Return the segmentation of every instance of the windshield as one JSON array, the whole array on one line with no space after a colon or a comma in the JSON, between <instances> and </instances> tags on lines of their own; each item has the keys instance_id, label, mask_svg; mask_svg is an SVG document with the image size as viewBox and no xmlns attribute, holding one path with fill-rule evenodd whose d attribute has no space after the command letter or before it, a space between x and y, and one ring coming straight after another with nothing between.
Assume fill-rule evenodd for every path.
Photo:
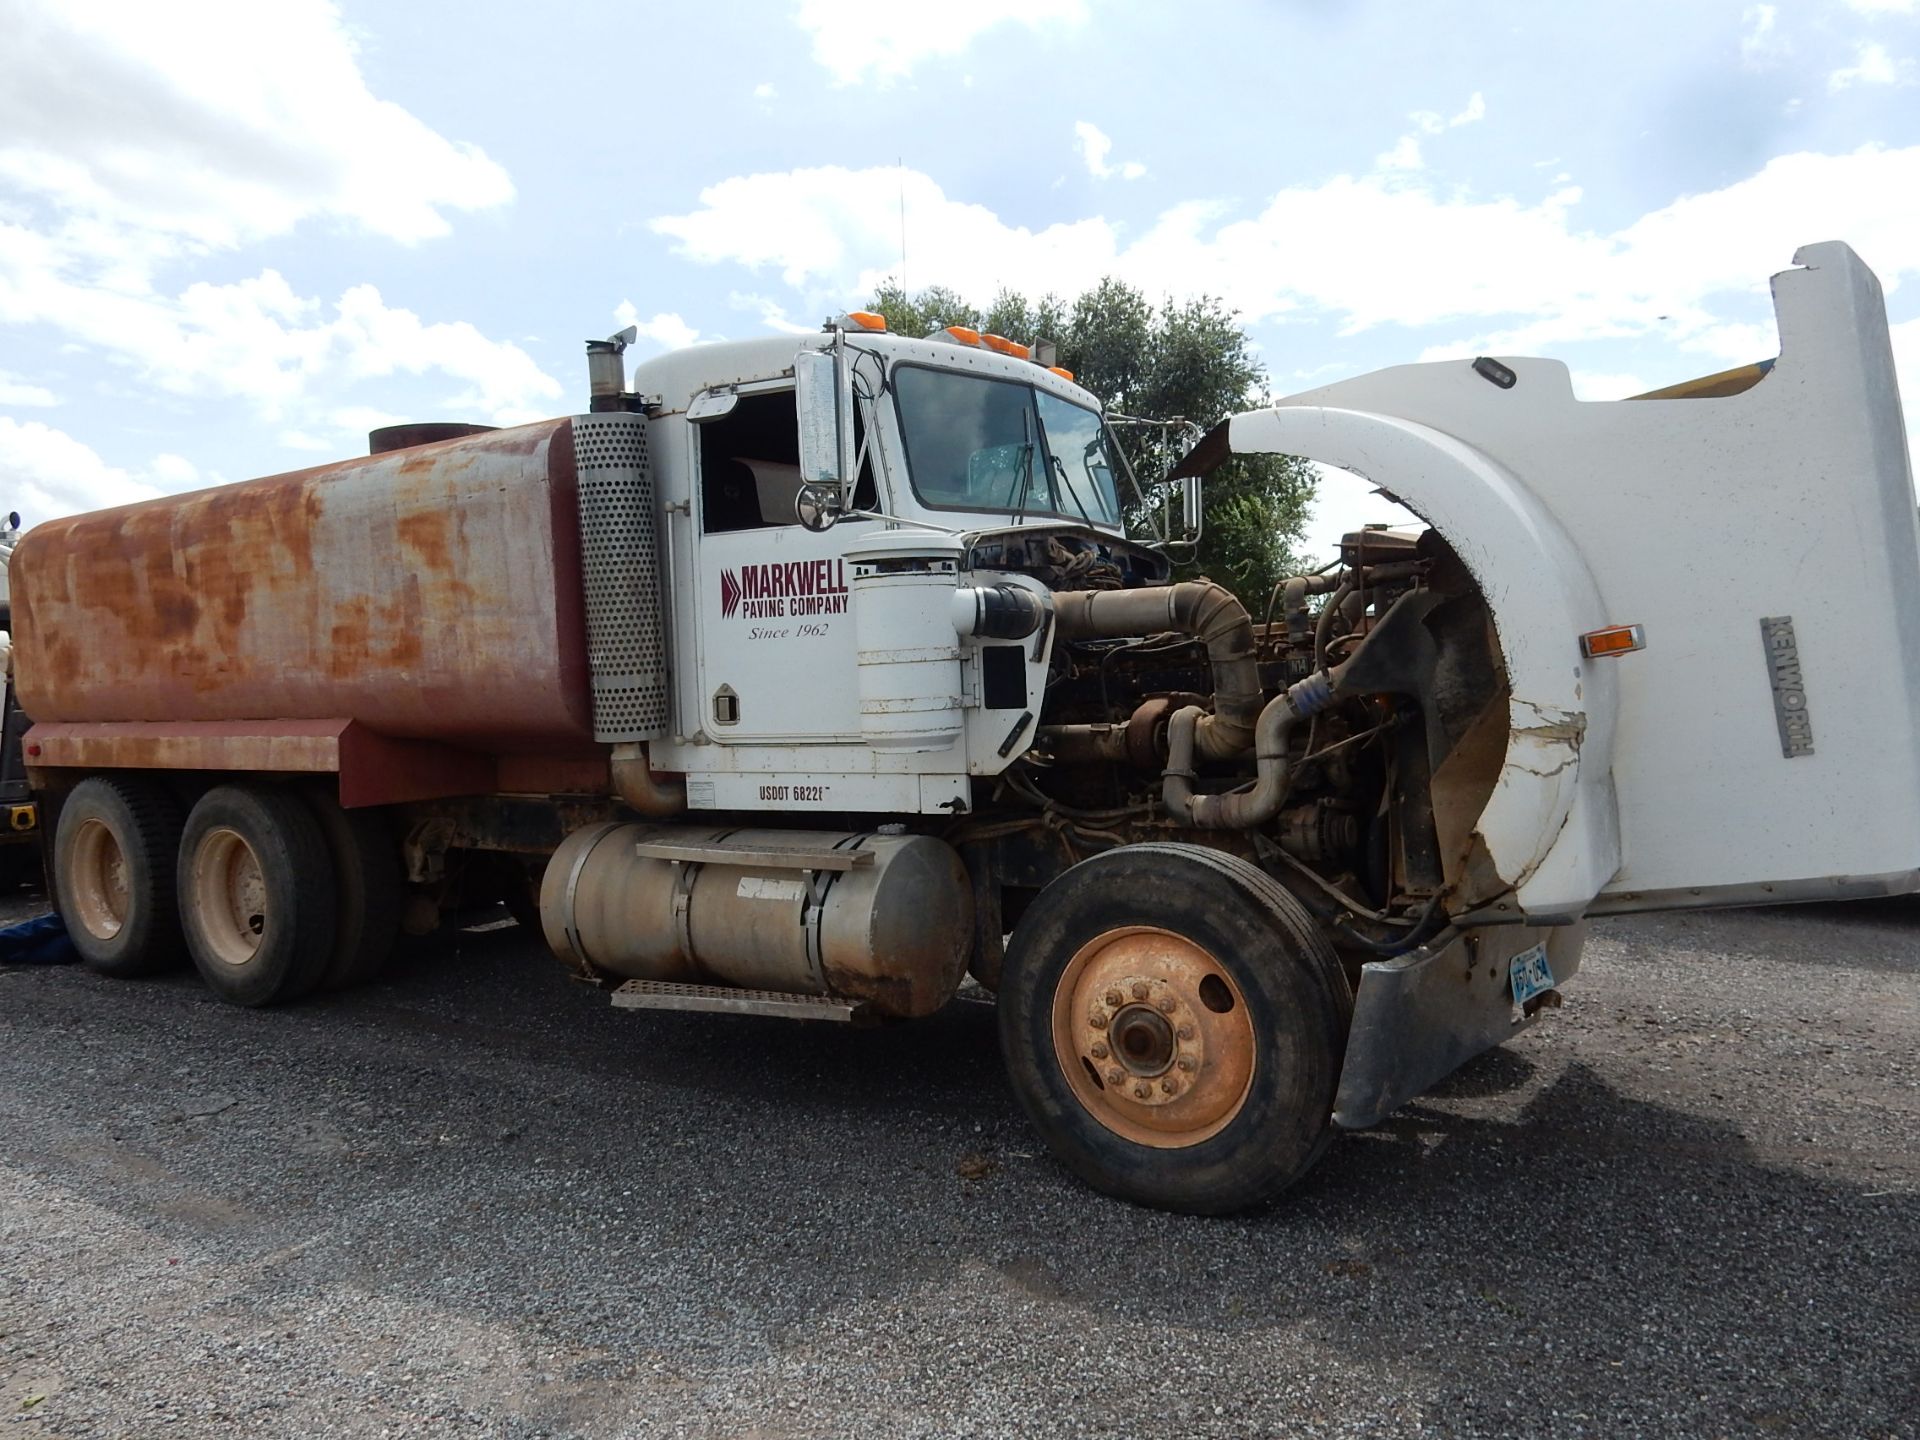
<instances>
[{"instance_id":1,"label":"windshield","mask_svg":"<svg viewBox=\"0 0 1920 1440\"><path fill-rule=\"evenodd\" d=\"M1097 525L1118 526L1120 513L1104 428L1098 413L1018 382L905 365L896 367L893 377L910 481L922 503L939 508L1053 515Z\"/></svg>"}]
</instances>

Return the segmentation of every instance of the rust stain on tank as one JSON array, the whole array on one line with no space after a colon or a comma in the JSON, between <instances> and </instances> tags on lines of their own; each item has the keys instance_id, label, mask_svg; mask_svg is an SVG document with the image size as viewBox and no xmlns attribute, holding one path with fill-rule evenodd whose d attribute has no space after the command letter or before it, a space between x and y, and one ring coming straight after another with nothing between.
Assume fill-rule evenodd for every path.
<instances>
[{"instance_id":1,"label":"rust stain on tank","mask_svg":"<svg viewBox=\"0 0 1920 1440\"><path fill-rule=\"evenodd\" d=\"M562 663L578 645L578 596L566 592L557 564L549 447L566 444L565 422L541 423L46 523L24 537L14 560L19 688L37 719L76 721L259 720L346 716L388 735L553 752L592 741L584 677Z\"/></svg>"},{"instance_id":2,"label":"rust stain on tank","mask_svg":"<svg viewBox=\"0 0 1920 1440\"><path fill-rule=\"evenodd\" d=\"M451 575L455 569L455 559L449 539L449 516L445 510L427 510L401 518L396 528L399 541L412 552L422 566L432 571Z\"/></svg>"}]
</instances>

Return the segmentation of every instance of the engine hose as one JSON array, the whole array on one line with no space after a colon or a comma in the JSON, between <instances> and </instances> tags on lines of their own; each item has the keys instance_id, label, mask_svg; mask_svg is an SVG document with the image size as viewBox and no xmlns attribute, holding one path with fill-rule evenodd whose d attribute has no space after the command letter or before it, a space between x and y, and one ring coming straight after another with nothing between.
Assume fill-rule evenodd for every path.
<instances>
[{"instance_id":1,"label":"engine hose","mask_svg":"<svg viewBox=\"0 0 1920 1440\"><path fill-rule=\"evenodd\" d=\"M1330 704L1337 690L1333 675L1320 671L1299 682L1267 703L1260 713L1255 730L1256 781L1251 787L1224 794L1195 794L1193 790L1195 737L1206 712L1191 706L1176 712L1168 721L1168 763L1163 775L1163 799L1168 812L1199 828L1248 829L1267 823L1277 814L1290 788L1291 770L1289 739L1293 724Z\"/></svg>"},{"instance_id":2,"label":"engine hose","mask_svg":"<svg viewBox=\"0 0 1920 1440\"><path fill-rule=\"evenodd\" d=\"M1441 895L1436 893L1420 911L1409 934L1387 942L1376 941L1357 933L1350 922L1337 917L1332 923L1340 940L1384 957L1396 957L1433 943L1457 929L1440 910ZM1436 915L1441 923L1433 926Z\"/></svg>"}]
</instances>

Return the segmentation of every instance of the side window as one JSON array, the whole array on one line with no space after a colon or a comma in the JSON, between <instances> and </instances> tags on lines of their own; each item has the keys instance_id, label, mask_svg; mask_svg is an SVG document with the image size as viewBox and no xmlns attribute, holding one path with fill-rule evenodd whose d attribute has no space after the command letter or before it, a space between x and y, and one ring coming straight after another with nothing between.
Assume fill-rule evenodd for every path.
<instances>
[{"instance_id":1,"label":"side window","mask_svg":"<svg viewBox=\"0 0 1920 1440\"><path fill-rule=\"evenodd\" d=\"M793 498L799 486L798 426L794 393L790 390L742 396L727 414L699 423L703 529L710 533L794 523Z\"/></svg>"},{"instance_id":2,"label":"side window","mask_svg":"<svg viewBox=\"0 0 1920 1440\"><path fill-rule=\"evenodd\" d=\"M702 524L708 534L798 523L793 504L800 485L797 407L792 389L742 396L727 414L699 423ZM870 461L862 467L855 497L855 508L875 508L877 497ZM856 413L856 448L864 442L864 427Z\"/></svg>"}]
</instances>

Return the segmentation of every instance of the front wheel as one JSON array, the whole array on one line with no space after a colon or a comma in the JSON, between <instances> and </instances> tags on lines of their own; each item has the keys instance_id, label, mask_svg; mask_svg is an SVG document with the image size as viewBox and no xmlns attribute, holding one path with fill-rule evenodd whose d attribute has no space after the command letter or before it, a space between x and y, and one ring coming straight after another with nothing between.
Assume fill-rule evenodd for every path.
<instances>
[{"instance_id":1,"label":"front wheel","mask_svg":"<svg viewBox=\"0 0 1920 1440\"><path fill-rule=\"evenodd\" d=\"M1037 898L1013 935L999 997L1002 1048L1014 1090L1058 1160L1097 1189L1138 1203L1193 1213L1225 1213L1267 1201L1305 1174L1332 1139L1331 1114L1352 1006L1351 988L1330 945L1298 902L1264 872L1233 855L1184 844L1142 844L1110 850L1065 872Z\"/></svg>"}]
</instances>

